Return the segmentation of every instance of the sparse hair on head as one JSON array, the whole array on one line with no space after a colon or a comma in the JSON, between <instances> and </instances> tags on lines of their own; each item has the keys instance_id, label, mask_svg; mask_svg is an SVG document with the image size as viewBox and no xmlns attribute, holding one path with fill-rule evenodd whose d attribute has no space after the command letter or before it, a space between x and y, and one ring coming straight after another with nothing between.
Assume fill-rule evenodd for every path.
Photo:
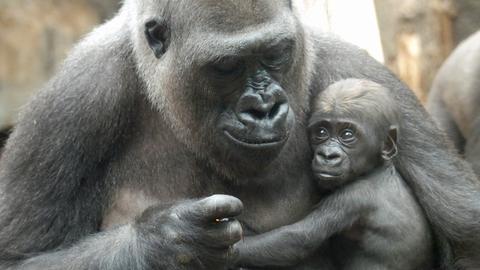
<instances>
[{"instance_id":1,"label":"sparse hair on head","mask_svg":"<svg viewBox=\"0 0 480 270\"><path fill-rule=\"evenodd\" d=\"M398 126L400 122L399 109L395 101L387 88L375 82L364 79L357 79L351 78L338 81L332 84L319 94L314 103L314 115L329 114L358 118L362 119L369 122L375 121L375 127L388 126Z\"/></svg>"}]
</instances>

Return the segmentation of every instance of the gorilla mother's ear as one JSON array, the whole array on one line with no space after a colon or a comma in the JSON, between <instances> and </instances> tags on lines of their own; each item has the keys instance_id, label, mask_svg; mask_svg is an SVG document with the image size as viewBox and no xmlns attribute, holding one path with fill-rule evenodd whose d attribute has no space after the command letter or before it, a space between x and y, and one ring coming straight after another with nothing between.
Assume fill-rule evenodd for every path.
<instances>
[{"instance_id":1,"label":"gorilla mother's ear","mask_svg":"<svg viewBox=\"0 0 480 270\"><path fill-rule=\"evenodd\" d=\"M166 51L170 42L170 31L166 21L154 20L148 21L145 25L145 35L148 43L154 54L156 58L160 58Z\"/></svg>"},{"instance_id":2,"label":"gorilla mother's ear","mask_svg":"<svg viewBox=\"0 0 480 270\"><path fill-rule=\"evenodd\" d=\"M382 153L382 158L387 161L393 159L398 153L398 149L397 145L398 139L398 127L396 126L390 126L388 133L387 139L386 140L383 144Z\"/></svg>"}]
</instances>

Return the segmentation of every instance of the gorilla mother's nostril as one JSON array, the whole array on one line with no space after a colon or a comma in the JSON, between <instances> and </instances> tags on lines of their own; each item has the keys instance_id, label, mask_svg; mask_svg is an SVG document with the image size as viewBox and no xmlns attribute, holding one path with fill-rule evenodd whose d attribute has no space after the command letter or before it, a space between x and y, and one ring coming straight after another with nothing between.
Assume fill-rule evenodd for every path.
<instances>
[{"instance_id":1,"label":"gorilla mother's nostril","mask_svg":"<svg viewBox=\"0 0 480 270\"><path fill-rule=\"evenodd\" d=\"M273 118L277 115L278 115L278 114L280 110L281 103L275 103L274 106L273 106L268 114L268 117L272 119Z\"/></svg>"},{"instance_id":2,"label":"gorilla mother's nostril","mask_svg":"<svg viewBox=\"0 0 480 270\"><path fill-rule=\"evenodd\" d=\"M262 129L271 131L273 132L275 128L280 130L285 127L289 110L289 106L287 97L283 89L277 83L269 83L268 86L263 86L259 88L255 87L255 85L248 85L244 94L240 98L235 109L238 119L247 126L258 128L260 124Z\"/></svg>"},{"instance_id":3,"label":"gorilla mother's nostril","mask_svg":"<svg viewBox=\"0 0 480 270\"><path fill-rule=\"evenodd\" d=\"M330 153L325 157L330 160L334 160L340 158L340 155L337 153Z\"/></svg>"},{"instance_id":4,"label":"gorilla mother's nostril","mask_svg":"<svg viewBox=\"0 0 480 270\"><path fill-rule=\"evenodd\" d=\"M268 113L260 110L254 109L250 109L243 112L243 113L247 114L253 118L259 120L266 118L266 117Z\"/></svg>"},{"instance_id":5,"label":"gorilla mother's nostril","mask_svg":"<svg viewBox=\"0 0 480 270\"><path fill-rule=\"evenodd\" d=\"M284 104L285 103L281 103L277 102L278 103L269 103L257 104L251 108L242 111L242 113L246 114L251 117L257 120L267 119L272 119L276 117L280 112L282 104Z\"/></svg>"}]
</instances>

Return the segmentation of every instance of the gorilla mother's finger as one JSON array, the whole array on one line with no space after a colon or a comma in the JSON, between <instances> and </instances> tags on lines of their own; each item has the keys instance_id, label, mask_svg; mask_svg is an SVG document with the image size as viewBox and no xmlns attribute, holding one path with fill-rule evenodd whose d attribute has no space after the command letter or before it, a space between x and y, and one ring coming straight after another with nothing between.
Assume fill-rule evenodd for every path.
<instances>
[{"instance_id":1,"label":"gorilla mother's finger","mask_svg":"<svg viewBox=\"0 0 480 270\"><path fill-rule=\"evenodd\" d=\"M192 203L187 210L189 216L195 216L201 222L216 222L221 223L228 221L223 218L229 218L237 216L243 211L243 203L239 199L232 196L226 195L213 195Z\"/></svg>"},{"instance_id":2,"label":"gorilla mother's finger","mask_svg":"<svg viewBox=\"0 0 480 270\"><path fill-rule=\"evenodd\" d=\"M204 241L205 245L214 248L226 248L233 245L242 239L243 234L243 230L241 225L238 220L231 220L231 221L220 223L209 227L205 236Z\"/></svg>"}]
</instances>

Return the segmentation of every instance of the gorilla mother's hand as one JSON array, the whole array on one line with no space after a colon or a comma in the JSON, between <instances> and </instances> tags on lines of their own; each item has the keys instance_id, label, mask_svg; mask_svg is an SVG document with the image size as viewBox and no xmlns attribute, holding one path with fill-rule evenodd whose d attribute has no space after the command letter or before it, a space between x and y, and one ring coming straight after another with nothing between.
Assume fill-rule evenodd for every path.
<instances>
[{"instance_id":1,"label":"gorilla mother's hand","mask_svg":"<svg viewBox=\"0 0 480 270\"><path fill-rule=\"evenodd\" d=\"M146 251L145 257L149 258L149 269L182 269L225 269L235 260L237 255L232 246L242 238L242 228L239 222L232 218L242 213L243 205L239 199L226 195L214 195L203 199L187 201L175 205L169 209L165 210L160 206L153 206L144 211L142 215L136 220L136 225L139 236L147 246L142 249Z\"/></svg>"}]
</instances>

